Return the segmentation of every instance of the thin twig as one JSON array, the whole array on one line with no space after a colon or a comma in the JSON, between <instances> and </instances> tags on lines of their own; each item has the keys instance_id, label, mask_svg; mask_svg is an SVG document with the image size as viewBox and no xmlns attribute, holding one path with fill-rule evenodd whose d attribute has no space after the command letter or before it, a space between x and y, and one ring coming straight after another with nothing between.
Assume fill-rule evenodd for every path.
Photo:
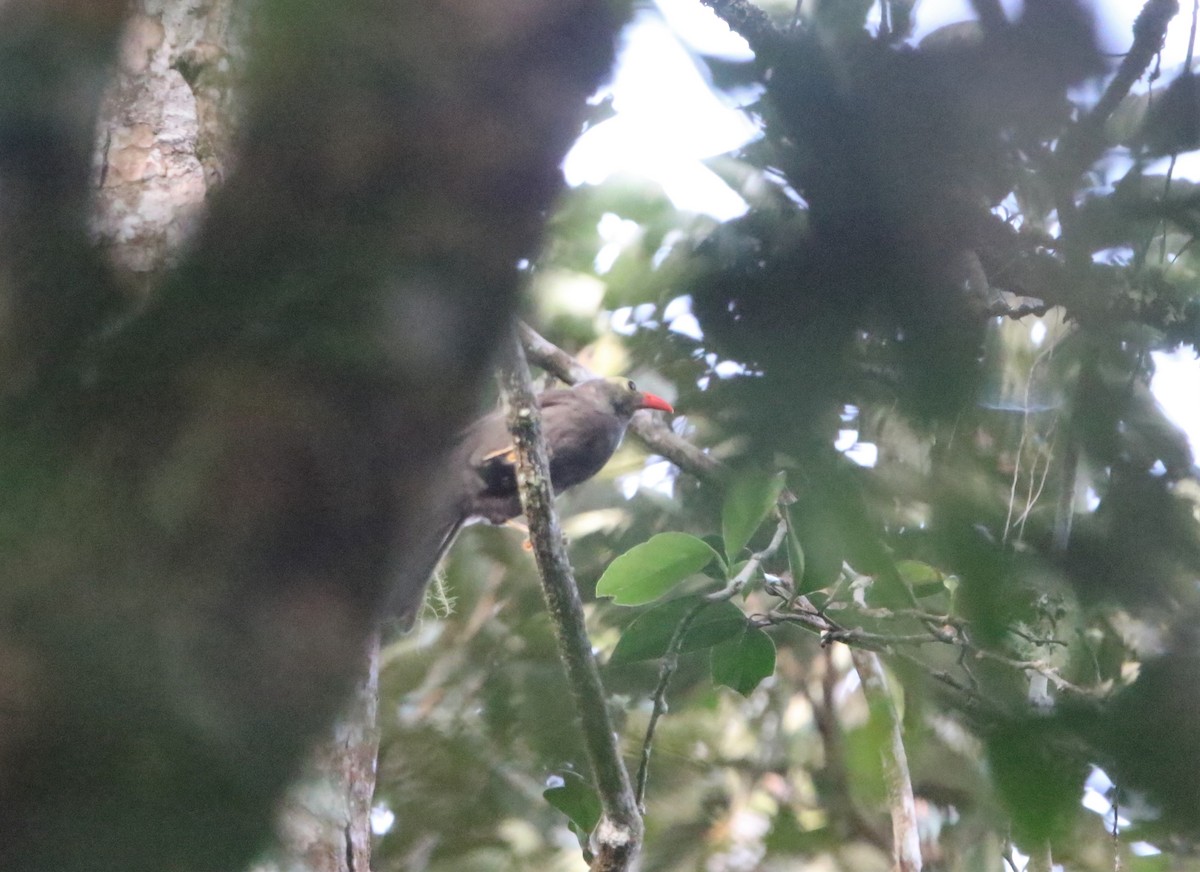
<instances>
[{"instance_id":1,"label":"thin twig","mask_svg":"<svg viewBox=\"0 0 1200 872\"><path fill-rule=\"evenodd\" d=\"M715 602L729 600L741 592L753 577L763 562L771 557L781 546L787 534L787 521L781 517L771 540L764 549L752 555L736 576L727 583L722 589L706 595L704 599L708 602Z\"/></svg>"},{"instance_id":2,"label":"thin twig","mask_svg":"<svg viewBox=\"0 0 1200 872\"><path fill-rule=\"evenodd\" d=\"M644 803L652 746L658 722L667 711L666 695L670 681L677 669L679 648L687 631L698 614L709 603L701 601L688 611L674 629L661 665L657 684L652 696L652 711L642 743L639 766L636 777L635 794L639 809L645 814Z\"/></svg>"},{"instance_id":3,"label":"thin twig","mask_svg":"<svg viewBox=\"0 0 1200 872\"><path fill-rule=\"evenodd\" d=\"M902 616L916 617L926 624L928 632L908 634L883 634L871 632L858 627L843 627L831 620L825 612L816 610L804 597L797 597L788 610L771 610L757 620L761 626L788 623L806 627L819 635L823 645L841 642L853 648L874 652L893 654L896 647L917 647L937 643L958 647L962 654L962 667L969 673L965 663L965 657L995 662L1030 675L1041 676L1058 690L1086 697L1095 693L1065 679L1045 661L1017 659L973 644L965 630L966 622L944 616L920 613L913 610L867 610L875 617L892 618ZM1052 644L1057 640L1042 640L1042 644ZM954 628L947 631L943 626Z\"/></svg>"},{"instance_id":4,"label":"thin twig","mask_svg":"<svg viewBox=\"0 0 1200 872\"><path fill-rule=\"evenodd\" d=\"M677 667L679 648L689 627L701 610L711 603L729 600L744 589L764 561L770 558L781 546L787 533L786 519L781 518L770 542L766 547L752 556L732 580L721 590L708 594L694 607L688 611L674 629L661 665L657 685L651 698L653 707L642 744L641 757L636 779L636 795L639 807L643 807L652 743L658 722L667 709L666 694L671 679Z\"/></svg>"},{"instance_id":5,"label":"thin twig","mask_svg":"<svg viewBox=\"0 0 1200 872\"><path fill-rule=\"evenodd\" d=\"M559 650L580 714L584 742L604 813L592 837L595 854L590 868L595 872L620 872L634 868L643 839L643 823L617 741L586 628L583 609L554 508L547 455L528 368L519 340L513 335L510 364L503 370L502 385L508 409L508 421L517 451L516 475L549 614L555 627Z\"/></svg>"},{"instance_id":6,"label":"thin twig","mask_svg":"<svg viewBox=\"0 0 1200 872\"><path fill-rule=\"evenodd\" d=\"M1178 11L1178 0L1147 0L1133 25L1133 41L1121 64L1096 105L1067 132L1059 152L1069 160L1071 172L1077 173L1091 165L1099 155L1104 145L1103 128L1108 119L1161 49L1169 23Z\"/></svg>"}]
</instances>

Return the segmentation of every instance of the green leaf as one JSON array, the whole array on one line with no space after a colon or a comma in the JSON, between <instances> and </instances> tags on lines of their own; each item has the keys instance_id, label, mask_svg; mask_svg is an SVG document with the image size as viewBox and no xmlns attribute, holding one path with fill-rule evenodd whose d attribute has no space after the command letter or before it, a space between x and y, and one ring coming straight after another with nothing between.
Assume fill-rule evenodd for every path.
<instances>
[{"instance_id":1,"label":"green leaf","mask_svg":"<svg viewBox=\"0 0 1200 872\"><path fill-rule=\"evenodd\" d=\"M896 563L896 569L900 576L917 597L925 597L945 592L944 575L934 567L924 562L912 560L901 560Z\"/></svg>"},{"instance_id":2,"label":"green leaf","mask_svg":"<svg viewBox=\"0 0 1200 872\"><path fill-rule=\"evenodd\" d=\"M641 614L624 630L610 659L611 664L631 663L660 657L665 654L678 625L694 609L699 609L684 633L678 649L681 653L712 647L739 633L747 623L744 613L729 601L708 603L699 597L691 596L674 599L652 607Z\"/></svg>"},{"instance_id":3,"label":"green leaf","mask_svg":"<svg viewBox=\"0 0 1200 872\"><path fill-rule=\"evenodd\" d=\"M765 678L773 674L775 667L775 646L770 637L762 630L747 623L739 635L714 647L711 652L711 673L715 683L727 686L746 696Z\"/></svg>"},{"instance_id":4,"label":"green leaf","mask_svg":"<svg viewBox=\"0 0 1200 872\"><path fill-rule=\"evenodd\" d=\"M700 571L719 556L707 543L691 535L678 532L659 533L615 559L604 572L597 585L596 592L598 596L609 596L620 605L640 605L657 599L686 578Z\"/></svg>"},{"instance_id":5,"label":"green leaf","mask_svg":"<svg viewBox=\"0 0 1200 872\"><path fill-rule=\"evenodd\" d=\"M557 773L563 782L560 786L550 787L543 792L543 797L555 808L564 814L584 837L593 830L600 820L602 810L600 800L591 784L579 774L569 770Z\"/></svg>"},{"instance_id":6,"label":"green leaf","mask_svg":"<svg viewBox=\"0 0 1200 872\"><path fill-rule=\"evenodd\" d=\"M723 556L724 550L724 543L722 537L717 534L707 534L701 538L714 549L719 559L706 566L703 571L705 575L724 584L731 576L728 566Z\"/></svg>"},{"instance_id":7,"label":"green leaf","mask_svg":"<svg viewBox=\"0 0 1200 872\"><path fill-rule=\"evenodd\" d=\"M817 494L807 491L800 496L796 503L788 507L789 526L803 550L804 562L804 574L800 577L794 577L796 593L807 594L832 585L841 573L845 552L845 538L842 526L834 513Z\"/></svg>"},{"instance_id":8,"label":"green leaf","mask_svg":"<svg viewBox=\"0 0 1200 872\"><path fill-rule=\"evenodd\" d=\"M784 487L784 477L782 473L768 475L754 473L735 480L729 490L722 508L722 523L725 552L730 564L735 560L777 501Z\"/></svg>"}]
</instances>

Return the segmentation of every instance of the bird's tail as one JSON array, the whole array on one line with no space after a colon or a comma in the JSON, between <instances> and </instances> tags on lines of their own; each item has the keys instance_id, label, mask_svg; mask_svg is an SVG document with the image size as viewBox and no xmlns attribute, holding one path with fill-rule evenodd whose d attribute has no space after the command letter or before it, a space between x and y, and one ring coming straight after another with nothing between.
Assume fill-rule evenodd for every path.
<instances>
[{"instance_id":1,"label":"bird's tail","mask_svg":"<svg viewBox=\"0 0 1200 872\"><path fill-rule=\"evenodd\" d=\"M449 523L437 529L426 541L425 549L432 540L437 546L417 564L407 570L392 596L392 602L387 611L387 625L395 632L406 632L411 629L423 606L430 579L455 540L465 521L465 517L457 516Z\"/></svg>"}]
</instances>

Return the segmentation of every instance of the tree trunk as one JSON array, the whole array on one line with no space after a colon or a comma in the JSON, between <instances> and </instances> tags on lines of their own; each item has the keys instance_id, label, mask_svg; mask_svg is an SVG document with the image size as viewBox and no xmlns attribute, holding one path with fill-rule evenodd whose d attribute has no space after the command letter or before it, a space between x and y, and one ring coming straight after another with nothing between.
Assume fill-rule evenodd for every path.
<instances>
[{"instance_id":1,"label":"tree trunk","mask_svg":"<svg viewBox=\"0 0 1200 872\"><path fill-rule=\"evenodd\" d=\"M0 169L0 768L0 868L32 872L207 872L243 868L266 848L280 798L351 694L393 589L419 587L444 450L476 405L515 305L518 259L534 255L544 214L560 184L559 161L578 129L584 100L610 65L616 19L609 4L589 0L464 3L457 0L261 0L254 4L244 81L235 108L224 85L241 67L228 43L233 0L58 0L9 0L0 6ZM365 819L369 733L360 719L317 758L355 777L356 793L328 791L346 819ZM362 872L366 830L341 833L338 853ZM239 134L230 141L225 121L236 107Z\"/></svg>"}]
</instances>

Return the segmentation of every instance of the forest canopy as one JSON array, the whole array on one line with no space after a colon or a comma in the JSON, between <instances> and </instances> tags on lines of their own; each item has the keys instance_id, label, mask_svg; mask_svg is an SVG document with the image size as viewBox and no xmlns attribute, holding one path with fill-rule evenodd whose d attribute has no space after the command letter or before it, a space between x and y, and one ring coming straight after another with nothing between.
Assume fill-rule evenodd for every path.
<instances>
[{"instance_id":1,"label":"forest canopy","mask_svg":"<svg viewBox=\"0 0 1200 872\"><path fill-rule=\"evenodd\" d=\"M843 645L880 654L901 713L926 867L969 870L1050 859L1071 869L1186 868L1196 827L1195 640L1198 491L1189 443L1148 392L1155 352L1195 346L1200 315L1187 203L1194 183L1173 173L1173 156L1195 147L1190 74L1155 62L1168 25L1187 28L1174 3L1146 3L1121 58L1101 54L1087 5L1034 1L1010 21L995 3L975 3L978 22L954 24L915 43L911 5L846 3L803 4L800 11L713 1L709 4L756 52L745 65L696 55L720 92L759 95L747 108L762 137L710 165L750 206L745 216L721 223L675 210L663 189L629 176L571 190L552 219L545 251L528 269L537 326L554 343L604 371L625 371L675 403L676 430L723 462L725 478L629 452L607 471L613 484L590 486L559 500L585 598L598 583L588 621L634 768L670 662L669 711L658 720L646 799L646 869L785 869L800 856L842 869L887 868L892 850L878 750L887 736L854 692L859 677ZM449 679L437 687L466 694L443 730L462 741L454 720L482 701L468 744L482 761L519 754L546 767L566 792L585 757L562 752L570 724L545 720L543 684L554 671L536 599L521 570L490 577L488 566L522 564L516 539L482 529L454 555L445 575L458 612L501 597L495 619L469 630L440 629L454 644L521 653L487 671L477 696ZM508 792L496 784L468 814L480 846L436 839L445 867L485 855ZM705 607L701 628L681 623L772 541L781 522L787 534L736 595ZM419 843L418 811L402 788L388 801L398 820L381 855ZM383 753L400 784L413 773L406 743L431 729L402 717ZM680 555L680 532L713 548L664 582L653 547ZM407 700L431 689L399 663ZM856 464L846 442L875 448L874 464Z\"/></svg>"},{"instance_id":2,"label":"forest canopy","mask_svg":"<svg viewBox=\"0 0 1200 872\"><path fill-rule=\"evenodd\" d=\"M623 23L648 3L259 0L243 8L222 0L9 2L0 6L0 454L0 867L17 871L286 868L266 847L298 771L332 730L347 754L340 811L357 817L306 844L303 869L363 869L370 809L376 872L603 868L618 791L642 869L1002 869L1200 869L1200 641L1198 487L1190 445L1150 392L1156 352L1198 348L1197 190L1175 161L1200 147L1200 106L1189 53L1179 68L1159 56L1168 28L1195 31L1197 10L1146 0L1119 57L1099 49L1092 6L1070 0L1028 0L1010 16L997 0L972 0L972 17L916 39L913 0L807 0L797 5L704 0L753 51L745 62L691 52L691 62L760 135L707 164L748 207L726 222L677 208L661 185L627 176L565 190L560 166L573 141L617 111L602 95ZM561 623L519 532L485 525L466 530L435 577L416 628L371 647L395 600L422 588L457 434L499 394L520 414L526 388L510 325L541 386L620 373L674 406L670 428L640 419L605 472L556 501L579 594L583 672L560 658ZM596 761L596 727L612 739L625 786ZM530 511L532 550L542 560L551 513ZM594 657L601 709L575 708Z\"/></svg>"}]
</instances>

